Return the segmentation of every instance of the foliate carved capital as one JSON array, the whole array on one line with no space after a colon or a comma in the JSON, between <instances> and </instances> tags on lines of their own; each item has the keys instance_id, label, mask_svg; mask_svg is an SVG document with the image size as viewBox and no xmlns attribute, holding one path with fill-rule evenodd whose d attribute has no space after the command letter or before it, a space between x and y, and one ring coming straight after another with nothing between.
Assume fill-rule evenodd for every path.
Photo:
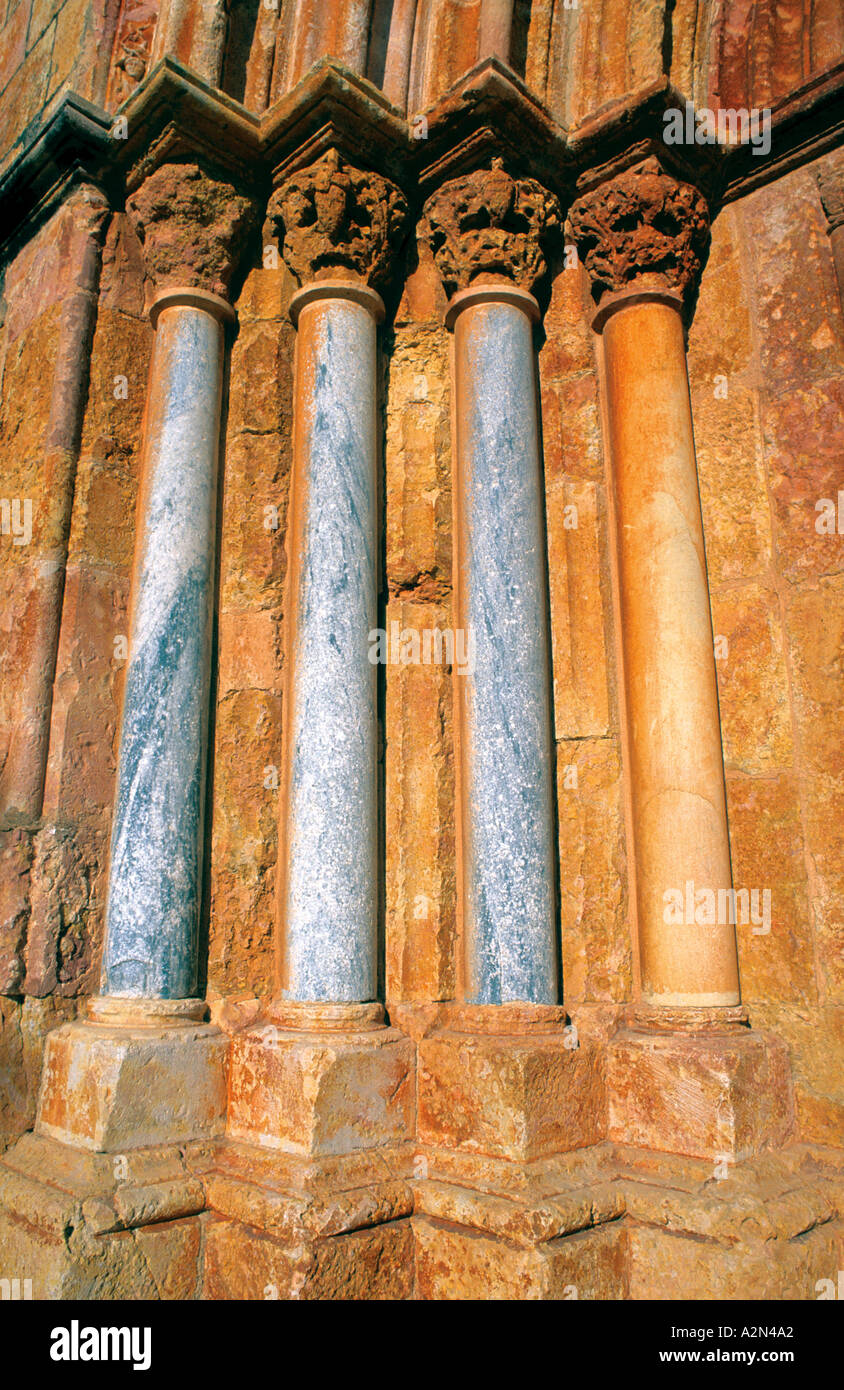
<instances>
[{"instance_id":1,"label":"foliate carved capital","mask_svg":"<svg viewBox=\"0 0 844 1390\"><path fill-rule=\"evenodd\" d=\"M844 224L844 149L838 149L820 163L816 171L816 177L822 204L830 232Z\"/></svg>"},{"instance_id":2,"label":"foliate carved capital","mask_svg":"<svg viewBox=\"0 0 844 1390\"><path fill-rule=\"evenodd\" d=\"M227 181L209 177L197 164L164 164L155 170L127 201L127 212L141 242L147 275L159 290L172 286L195 286L226 298L231 279L256 219L255 205Z\"/></svg>"},{"instance_id":3,"label":"foliate carved capital","mask_svg":"<svg viewBox=\"0 0 844 1390\"><path fill-rule=\"evenodd\" d=\"M332 148L311 166L297 172L272 195L268 211L286 262L301 285L345 273L355 275L377 290L388 279L405 233L408 211L405 197L395 185L379 175L352 167Z\"/></svg>"},{"instance_id":4,"label":"foliate carved capital","mask_svg":"<svg viewBox=\"0 0 844 1390\"><path fill-rule=\"evenodd\" d=\"M562 227L558 199L532 178L517 179L505 171L501 158L494 158L490 170L477 170L467 176L447 181L425 204L428 235L437 266L448 294L468 287L471 282L488 275L503 276L530 292L546 271L546 251L550 237Z\"/></svg>"},{"instance_id":5,"label":"foliate carved capital","mask_svg":"<svg viewBox=\"0 0 844 1390\"><path fill-rule=\"evenodd\" d=\"M655 156L624 172L578 200L569 213L573 236L592 281L595 298L633 288L645 279L686 296L697 280L709 242L709 215L706 200L698 190L665 172Z\"/></svg>"}]
</instances>

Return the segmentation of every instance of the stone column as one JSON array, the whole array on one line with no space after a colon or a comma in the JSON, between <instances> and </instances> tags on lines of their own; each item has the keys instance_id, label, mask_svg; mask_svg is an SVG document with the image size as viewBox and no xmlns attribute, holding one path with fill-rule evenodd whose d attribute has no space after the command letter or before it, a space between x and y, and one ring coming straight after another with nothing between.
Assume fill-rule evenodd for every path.
<instances>
[{"instance_id":1,"label":"stone column","mask_svg":"<svg viewBox=\"0 0 844 1390\"><path fill-rule=\"evenodd\" d=\"M38 604L30 602L32 640L22 663L21 696L8 756L0 772L0 818L32 825L41 816L49 740L53 682L55 675L75 479L88 381L88 362L95 324L103 238L109 212L104 196L92 185L84 185L72 193L60 215L67 262L61 268L66 283L52 381L49 418L43 448L45 518L39 528L44 548L37 561Z\"/></svg>"},{"instance_id":2,"label":"stone column","mask_svg":"<svg viewBox=\"0 0 844 1390\"><path fill-rule=\"evenodd\" d=\"M222 73L228 25L228 0L163 0L151 49L150 69L167 56L175 57L213 86L219 85Z\"/></svg>"},{"instance_id":3,"label":"stone column","mask_svg":"<svg viewBox=\"0 0 844 1390\"><path fill-rule=\"evenodd\" d=\"M478 60L495 57L505 64L509 64L514 5L514 0L481 0L479 23Z\"/></svg>"},{"instance_id":4,"label":"stone column","mask_svg":"<svg viewBox=\"0 0 844 1390\"><path fill-rule=\"evenodd\" d=\"M708 242L708 211L701 193L664 172L652 158L578 201L570 219L598 301L595 329L602 334L609 439L616 518L621 627L631 782L642 1001L647 1007L735 1010L740 1000L734 921L708 921L701 892L714 895L716 919L732 885L715 662L687 372L683 317L684 302L695 283Z\"/></svg>"},{"instance_id":5,"label":"stone column","mask_svg":"<svg viewBox=\"0 0 844 1390\"><path fill-rule=\"evenodd\" d=\"M222 1036L201 1023L207 1009L196 993L216 537L216 494L223 379L224 325L235 317L227 299L228 284L252 216L252 204L227 183L207 177L196 165L163 165L129 199L128 212L143 246L155 336L147 390L145 436L113 831L101 997L88 1001L92 1024L74 1024L50 1036L38 1128L54 1137L104 1147L198 1137L223 1125L221 1082ZM85 1081L84 1059L94 1073L119 1075L121 1085L135 1084L130 1104L111 1114L118 1088L101 1087L94 1122L73 1091Z\"/></svg>"},{"instance_id":6,"label":"stone column","mask_svg":"<svg viewBox=\"0 0 844 1390\"><path fill-rule=\"evenodd\" d=\"M369 659L368 634L377 626L378 554L376 409L377 405L376 334L385 306L372 284L383 281L395 239L401 235L406 213L403 196L383 179L350 168L333 151L282 187L272 206L286 261L302 285L289 310L298 327L292 493L288 546L286 722L279 877L278 998L286 1002L373 1004L376 996L377 828L377 739L376 668Z\"/></svg>"},{"instance_id":7,"label":"stone column","mask_svg":"<svg viewBox=\"0 0 844 1390\"><path fill-rule=\"evenodd\" d=\"M272 196L270 210L286 262L301 285L289 308L298 329L295 376L293 471L287 536L288 574L285 619L285 685L277 899L277 977L270 1024L240 1033L233 1041L230 1071L229 1133L235 1139L300 1153L366 1148L405 1138L412 1101L412 1044L384 1023L384 1008L377 998L377 669L370 659L370 632L377 627L378 564L376 327L385 311L378 289L388 277L407 217L404 197L386 178L352 167L331 149L315 163L291 176Z\"/></svg>"},{"instance_id":8,"label":"stone column","mask_svg":"<svg viewBox=\"0 0 844 1390\"><path fill-rule=\"evenodd\" d=\"M447 183L427 203L426 210L436 262L451 296L446 322L454 332L455 626L465 632L475 669L454 674L458 753L457 791L464 1001L471 1004L558 1004L550 673L544 523L533 329L541 314L531 290L545 270L543 246L560 221L555 199L532 180L514 180L495 159L493 167Z\"/></svg>"},{"instance_id":9,"label":"stone column","mask_svg":"<svg viewBox=\"0 0 844 1390\"><path fill-rule=\"evenodd\" d=\"M628 1021L607 1047L608 1137L615 1142L703 1157L735 1160L784 1140L793 1114L785 1048L775 1040L747 1029L740 999L735 922L715 662L685 350L684 317L707 248L709 223L706 202L698 190L672 177L653 156L586 194L571 208L571 226L598 300L593 326L600 335L616 556L641 992Z\"/></svg>"},{"instance_id":10,"label":"stone column","mask_svg":"<svg viewBox=\"0 0 844 1390\"><path fill-rule=\"evenodd\" d=\"M604 1106L596 1046L567 1027L557 974L552 726L544 513L533 328L541 313L532 292L546 271L545 249L561 225L556 199L532 179L513 177L494 159L491 167L445 183L424 205L434 256L450 297L446 322L453 330L454 624L472 631L475 669L454 675L458 901L462 952L457 1003L441 1009L441 1023L419 1042L418 1138L425 1150L459 1152L468 1184L484 1181L472 1155L523 1164L604 1139Z\"/></svg>"}]
</instances>

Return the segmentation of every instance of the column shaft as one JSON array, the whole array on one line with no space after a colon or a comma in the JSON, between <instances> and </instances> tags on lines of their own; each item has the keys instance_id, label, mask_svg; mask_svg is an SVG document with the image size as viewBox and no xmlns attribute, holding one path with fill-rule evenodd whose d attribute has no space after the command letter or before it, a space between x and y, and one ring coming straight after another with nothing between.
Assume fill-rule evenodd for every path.
<instances>
[{"instance_id":1,"label":"column shaft","mask_svg":"<svg viewBox=\"0 0 844 1390\"><path fill-rule=\"evenodd\" d=\"M603 332L610 446L617 517L618 563L637 878L638 924L643 998L646 1003L687 1006L734 1006L740 1001L734 924L729 920L714 924L673 920L668 892L687 898L687 884L717 893L732 887L713 639L680 303L662 299L619 306L607 320Z\"/></svg>"},{"instance_id":2,"label":"column shaft","mask_svg":"<svg viewBox=\"0 0 844 1390\"><path fill-rule=\"evenodd\" d=\"M557 1002L551 728L544 537L532 321L538 314L535 300L527 293L489 285L478 294L474 289L457 296L454 351L456 414L456 622L474 646L474 672L454 674L460 750L458 779L462 913L466 1001L483 1004L521 1001L549 1004Z\"/></svg>"},{"instance_id":3,"label":"column shaft","mask_svg":"<svg viewBox=\"0 0 844 1390\"><path fill-rule=\"evenodd\" d=\"M514 0L481 0L479 27L478 60L494 57L509 65L514 4Z\"/></svg>"},{"instance_id":4,"label":"column shaft","mask_svg":"<svg viewBox=\"0 0 844 1390\"><path fill-rule=\"evenodd\" d=\"M112 842L103 993L176 999L193 995L196 985L214 576L217 471L223 365L223 328L219 315L195 304L164 302L157 321L148 394L145 465L139 514L140 519Z\"/></svg>"},{"instance_id":5,"label":"column shaft","mask_svg":"<svg viewBox=\"0 0 844 1390\"><path fill-rule=\"evenodd\" d=\"M364 1002L376 995L377 825L376 779L377 751L376 667L369 660L368 634L377 624L376 509L376 314L382 301L370 290L326 284L308 288L298 296L294 470L289 528L288 661L280 891L279 978L281 998L306 1002Z\"/></svg>"}]
</instances>

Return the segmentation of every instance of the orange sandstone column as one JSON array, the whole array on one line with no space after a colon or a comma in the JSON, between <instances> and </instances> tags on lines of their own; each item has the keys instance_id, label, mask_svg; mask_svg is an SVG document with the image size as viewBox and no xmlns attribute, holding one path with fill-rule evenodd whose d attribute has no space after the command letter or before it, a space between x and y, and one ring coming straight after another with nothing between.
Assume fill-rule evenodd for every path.
<instances>
[{"instance_id":1,"label":"orange sandstone column","mask_svg":"<svg viewBox=\"0 0 844 1390\"><path fill-rule=\"evenodd\" d=\"M616 518L618 574L631 781L642 1001L648 1010L715 1011L714 1017L733 1018L740 999L721 737L709 599L684 341L683 305L698 273L708 242L708 213L702 194L665 173L653 157L586 195L573 207L570 219L599 303L593 326L602 333L609 441Z\"/></svg>"},{"instance_id":2,"label":"orange sandstone column","mask_svg":"<svg viewBox=\"0 0 844 1390\"><path fill-rule=\"evenodd\" d=\"M509 64L514 4L514 0L481 0L481 8L479 26L478 59L495 57L505 64Z\"/></svg>"},{"instance_id":3,"label":"orange sandstone column","mask_svg":"<svg viewBox=\"0 0 844 1390\"><path fill-rule=\"evenodd\" d=\"M31 636L20 665L19 694L8 754L0 771L0 813L8 822L33 823L42 815L53 695L76 471L88 382L88 360L95 325L102 245L109 210L103 195L92 185L84 185L69 199L63 214L62 241L66 249L61 271L65 291L51 387L50 413L43 443L43 490L36 514L33 594L26 606L26 620ZM29 545L23 528L11 544Z\"/></svg>"}]
</instances>

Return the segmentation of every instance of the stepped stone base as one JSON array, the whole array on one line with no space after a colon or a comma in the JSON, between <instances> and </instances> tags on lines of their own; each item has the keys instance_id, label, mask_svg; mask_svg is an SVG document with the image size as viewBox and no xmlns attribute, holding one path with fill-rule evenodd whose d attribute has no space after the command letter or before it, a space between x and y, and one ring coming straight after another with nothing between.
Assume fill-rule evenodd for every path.
<instances>
[{"instance_id":1,"label":"stepped stone base","mask_svg":"<svg viewBox=\"0 0 844 1390\"><path fill-rule=\"evenodd\" d=\"M195 1299L198 1295L206 1196L201 1174L211 1161L212 1149L201 1144L139 1148L125 1154L91 1153L33 1133L22 1138L0 1161L0 1275L30 1282L32 1299Z\"/></svg>"},{"instance_id":2,"label":"stepped stone base","mask_svg":"<svg viewBox=\"0 0 844 1390\"><path fill-rule=\"evenodd\" d=\"M662 1033L627 1027L605 1040L576 1039L558 1011L490 1014L445 1008L422 1020L416 1038L384 1026L249 1027L229 1038L198 1022L131 1028L88 1023L59 1028L50 1040L37 1127L0 1160L0 1278L30 1283L33 1298L316 1299L817 1299L844 1268L844 1153L792 1144L790 1097L780 1043L745 1029ZM168 1112L176 1139L155 1143Z\"/></svg>"}]
</instances>

